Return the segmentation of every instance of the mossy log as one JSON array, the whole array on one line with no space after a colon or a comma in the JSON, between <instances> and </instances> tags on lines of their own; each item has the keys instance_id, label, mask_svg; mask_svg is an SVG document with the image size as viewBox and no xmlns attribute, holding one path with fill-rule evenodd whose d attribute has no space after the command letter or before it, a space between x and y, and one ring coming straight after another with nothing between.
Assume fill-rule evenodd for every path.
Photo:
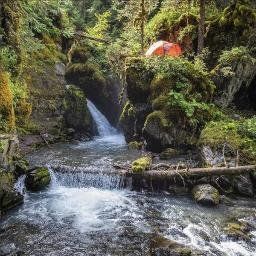
<instances>
[{"instance_id":1,"label":"mossy log","mask_svg":"<svg viewBox=\"0 0 256 256\"><path fill-rule=\"evenodd\" d=\"M238 175L252 172L256 170L256 165L246 165L248 166L230 167L219 167L203 168L181 169L173 170L175 169L169 170L162 170L158 171L156 170L151 170L140 173L138 174L141 176L149 178L167 178L178 177L185 176L183 177L200 176L211 176L232 175ZM128 176L133 176L138 175L137 173L127 173Z\"/></svg>"}]
</instances>

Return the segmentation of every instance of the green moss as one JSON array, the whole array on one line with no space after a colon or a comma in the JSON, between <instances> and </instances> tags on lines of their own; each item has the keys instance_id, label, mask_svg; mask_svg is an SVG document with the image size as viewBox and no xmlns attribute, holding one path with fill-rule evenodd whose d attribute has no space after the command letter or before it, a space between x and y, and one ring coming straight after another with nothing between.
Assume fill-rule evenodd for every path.
<instances>
[{"instance_id":1,"label":"green moss","mask_svg":"<svg viewBox=\"0 0 256 256\"><path fill-rule=\"evenodd\" d=\"M9 75L7 72L3 72L0 68L0 130L7 131L9 131L15 128L15 117L13 105L13 96L10 87L10 82Z\"/></svg>"},{"instance_id":2,"label":"green moss","mask_svg":"<svg viewBox=\"0 0 256 256\"><path fill-rule=\"evenodd\" d=\"M201 133L199 141L199 144L203 145L207 145L211 146L215 148L226 143L231 146L235 150L239 150L243 158L250 162L255 163L256 155L256 141L254 136L255 134L255 128L254 124L255 122L255 118L251 119L240 121L229 120L213 122L208 123Z\"/></svg>"},{"instance_id":3,"label":"green moss","mask_svg":"<svg viewBox=\"0 0 256 256\"><path fill-rule=\"evenodd\" d=\"M126 63L126 74L127 90L127 94L129 99L133 104L136 103L143 103L148 102L150 94L150 82L153 77L153 75L152 70L147 68L145 65L145 58L138 57L136 58L127 58Z\"/></svg>"},{"instance_id":4,"label":"green moss","mask_svg":"<svg viewBox=\"0 0 256 256\"><path fill-rule=\"evenodd\" d=\"M25 182L27 189L33 191L37 191L42 189L49 185L51 178L48 168L44 167L39 167L37 168L26 176Z\"/></svg>"},{"instance_id":5,"label":"green moss","mask_svg":"<svg viewBox=\"0 0 256 256\"><path fill-rule=\"evenodd\" d=\"M247 224L238 221L234 221L232 222L228 222L226 226L224 228L225 233L230 237L233 238L238 239L242 239L249 240L250 238L249 232L250 230Z\"/></svg>"},{"instance_id":6,"label":"green moss","mask_svg":"<svg viewBox=\"0 0 256 256\"><path fill-rule=\"evenodd\" d=\"M128 146L129 149L134 149L138 150L142 149L143 143L141 142L135 141L133 141L129 143Z\"/></svg>"},{"instance_id":7,"label":"green moss","mask_svg":"<svg viewBox=\"0 0 256 256\"><path fill-rule=\"evenodd\" d=\"M136 111L134 107L130 102L131 101L127 101L123 108L122 112L120 116L120 122L127 120L125 119L128 118L134 118L136 113Z\"/></svg>"},{"instance_id":8,"label":"green moss","mask_svg":"<svg viewBox=\"0 0 256 256\"><path fill-rule=\"evenodd\" d=\"M159 111L155 111L153 112L147 116L146 120L144 124L144 128L152 123L156 123L155 122L160 125L163 130L167 129L169 128L171 124L170 120L167 119L164 113L165 112Z\"/></svg>"},{"instance_id":9,"label":"green moss","mask_svg":"<svg viewBox=\"0 0 256 256\"><path fill-rule=\"evenodd\" d=\"M151 157L147 156L143 157L142 157L136 160L132 163L132 171L135 173L140 173L145 171L149 169L152 163L152 161Z\"/></svg>"}]
</instances>

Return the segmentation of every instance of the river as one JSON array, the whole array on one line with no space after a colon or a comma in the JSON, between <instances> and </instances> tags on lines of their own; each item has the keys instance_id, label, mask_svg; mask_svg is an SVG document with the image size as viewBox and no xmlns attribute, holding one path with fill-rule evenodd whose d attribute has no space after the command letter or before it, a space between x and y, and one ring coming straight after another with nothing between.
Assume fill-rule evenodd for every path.
<instances>
[{"instance_id":1,"label":"river","mask_svg":"<svg viewBox=\"0 0 256 256\"><path fill-rule=\"evenodd\" d=\"M142 153L134 150L128 150L122 135L110 125L104 117L90 101L88 105L98 127L99 135L93 141L72 143L57 144L51 147L39 150L28 156L31 164L46 165L51 169L52 182L49 188L37 193L25 192L25 203L20 207L10 212L1 222L0 237L0 245L14 244L27 255L42 256L68 256L129 255L134 256L149 255L151 241L157 234L167 238L203 251L206 255L251 256L255 255L256 237L256 232L251 233L251 241L233 241L225 236L223 228L228 219L247 219L256 229L256 200L238 199L226 204L224 203L215 208L207 208L199 206L189 196L173 196L163 193L136 192L131 190L128 182L124 182L123 177L114 173L113 163L119 161L123 163L132 161ZM23 190L22 177L17 185L18 189Z\"/></svg>"}]
</instances>

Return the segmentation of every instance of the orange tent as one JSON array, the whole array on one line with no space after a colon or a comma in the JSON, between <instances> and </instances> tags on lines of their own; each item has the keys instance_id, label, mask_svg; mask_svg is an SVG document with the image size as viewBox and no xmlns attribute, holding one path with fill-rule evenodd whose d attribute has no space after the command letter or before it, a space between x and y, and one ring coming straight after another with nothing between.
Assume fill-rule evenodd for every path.
<instances>
[{"instance_id":1,"label":"orange tent","mask_svg":"<svg viewBox=\"0 0 256 256\"><path fill-rule=\"evenodd\" d=\"M158 41L150 46L145 55L147 56L147 57L156 55L161 56L165 56L165 55L169 56L173 56L176 57L181 55L182 53L181 46L180 48L179 44L172 43L165 41Z\"/></svg>"}]
</instances>

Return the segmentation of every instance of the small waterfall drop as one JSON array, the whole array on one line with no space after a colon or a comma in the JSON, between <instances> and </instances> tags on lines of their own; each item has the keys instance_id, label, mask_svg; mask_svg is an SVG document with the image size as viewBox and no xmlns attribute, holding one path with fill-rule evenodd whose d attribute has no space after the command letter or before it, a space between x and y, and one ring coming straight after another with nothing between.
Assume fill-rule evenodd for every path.
<instances>
[{"instance_id":1,"label":"small waterfall drop","mask_svg":"<svg viewBox=\"0 0 256 256\"><path fill-rule=\"evenodd\" d=\"M25 194L25 175L21 175L23 176L20 176L14 185L14 189L18 192L23 195Z\"/></svg>"},{"instance_id":2,"label":"small waterfall drop","mask_svg":"<svg viewBox=\"0 0 256 256\"><path fill-rule=\"evenodd\" d=\"M117 130L113 127L111 125L107 119L96 107L91 101L87 99L87 105L90 112L96 124L98 132L100 137L104 137L117 134Z\"/></svg>"}]
</instances>

